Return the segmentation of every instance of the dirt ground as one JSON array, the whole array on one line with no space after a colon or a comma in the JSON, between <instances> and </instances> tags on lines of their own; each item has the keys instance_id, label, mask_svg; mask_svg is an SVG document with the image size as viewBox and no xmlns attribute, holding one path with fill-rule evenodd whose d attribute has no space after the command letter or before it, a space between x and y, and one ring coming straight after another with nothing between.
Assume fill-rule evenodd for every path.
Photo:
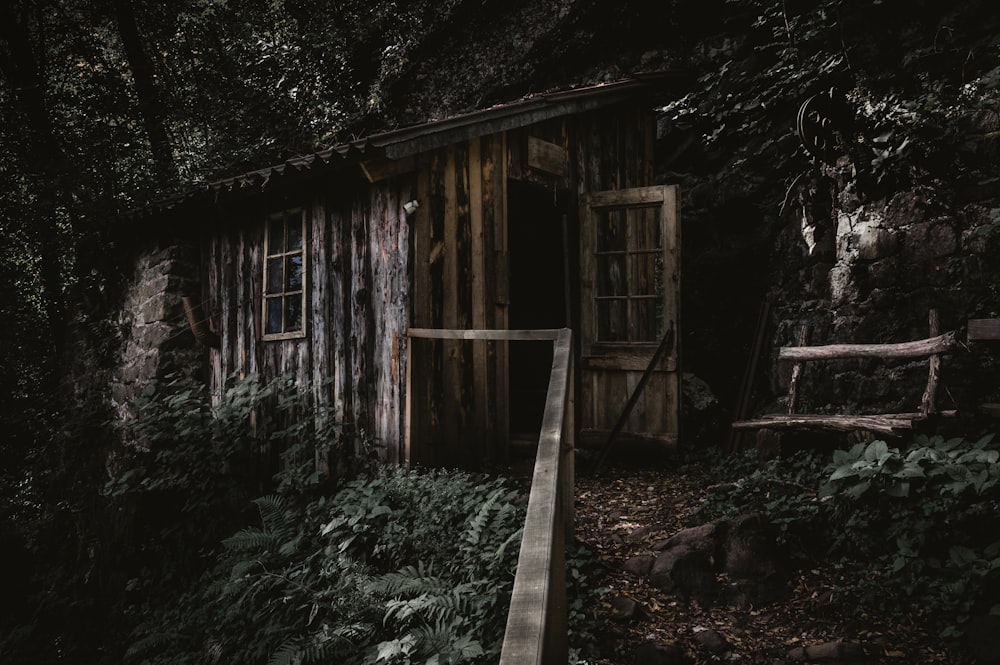
<instances>
[{"instance_id":1,"label":"dirt ground","mask_svg":"<svg viewBox=\"0 0 1000 665\"><path fill-rule=\"evenodd\" d=\"M596 552L607 569L603 585L609 589L594 612L608 627L599 665L633 665L637 646L650 643L672 645L669 658L655 662L715 663L724 661L772 665L797 662L794 649L836 642L850 642L863 648L865 663L968 663L972 661L947 651L932 627L924 625L919 608L901 610L899 616L871 616L839 593L853 572L842 567L815 565L791 573L785 600L768 606L737 608L722 606L705 608L671 595L622 570L622 562L635 555L650 554L652 545L695 523L691 520L708 487L717 481L702 468L666 463L647 465L633 463L606 467L595 477L582 470L577 474L576 536ZM622 596L637 600L639 611L634 619L623 621L611 601Z\"/></svg>"}]
</instances>

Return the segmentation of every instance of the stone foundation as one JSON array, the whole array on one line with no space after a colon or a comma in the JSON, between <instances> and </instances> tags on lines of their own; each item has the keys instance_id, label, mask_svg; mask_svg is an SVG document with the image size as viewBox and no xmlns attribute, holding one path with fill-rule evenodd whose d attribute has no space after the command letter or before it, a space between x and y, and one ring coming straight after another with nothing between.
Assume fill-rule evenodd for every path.
<instances>
[{"instance_id":1,"label":"stone foundation","mask_svg":"<svg viewBox=\"0 0 1000 665\"><path fill-rule=\"evenodd\" d=\"M148 387L155 385L169 375L177 372L195 374L201 372L202 354L189 328L181 298L185 293L197 293L197 248L185 245L171 245L155 248L140 255L135 262L134 275L124 294L122 309L123 325L127 332L111 386L112 407L120 420L125 421L134 415L132 404L136 396Z\"/></svg>"}]
</instances>

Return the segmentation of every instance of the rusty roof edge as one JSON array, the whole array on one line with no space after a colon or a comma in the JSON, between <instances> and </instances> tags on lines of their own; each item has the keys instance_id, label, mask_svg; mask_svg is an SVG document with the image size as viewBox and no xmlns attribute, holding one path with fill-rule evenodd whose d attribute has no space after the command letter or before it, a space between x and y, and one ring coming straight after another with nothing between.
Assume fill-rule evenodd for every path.
<instances>
[{"instance_id":1,"label":"rusty roof edge","mask_svg":"<svg viewBox=\"0 0 1000 665\"><path fill-rule=\"evenodd\" d=\"M610 82L536 94L522 99L437 120L379 133L311 153L294 156L278 164L193 186L188 191L121 213L123 218L140 218L168 211L207 197L215 204L228 193L253 187L263 188L271 184L272 178L281 179L322 167L358 162L375 155L398 159L475 137L521 127L569 113L592 110L613 104L658 85L687 78L687 74L679 71L638 72L626 78Z\"/></svg>"},{"instance_id":2,"label":"rusty roof edge","mask_svg":"<svg viewBox=\"0 0 1000 665\"><path fill-rule=\"evenodd\" d=\"M656 85L678 79L683 75L679 72L649 72L635 74L628 78L616 81L558 91L539 93L523 99L438 120L373 135L348 144L362 150L372 147L384 148L386 157L395 160L448 144L492 133L516 128L575 111L587 111L615 103L641 90L647 90Z\"/></svg>"}]
</instances>

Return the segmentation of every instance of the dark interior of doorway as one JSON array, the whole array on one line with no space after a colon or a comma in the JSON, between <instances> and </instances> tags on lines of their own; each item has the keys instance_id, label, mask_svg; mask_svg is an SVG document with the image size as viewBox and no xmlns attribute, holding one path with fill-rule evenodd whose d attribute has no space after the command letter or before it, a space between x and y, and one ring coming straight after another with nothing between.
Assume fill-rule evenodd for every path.
<instances>
[{"instance_id":1,"label":"dark interior of doorway","mask_svg":"<svg viewBox=\"0 0 1000 665\"><path fill-rule=\"evenodd\" d=\"M531 183L514 181L508 184L508 244L510 256L510 269L508 326L513 329L559 328L568 326L565 267L566 254L563 233L567 197L549 188ZM509 429L512 441L528 440L535 441L540 430L552 358L552 343L547 342L511 342L509 349Z\"/></svg>"}]
</instances>

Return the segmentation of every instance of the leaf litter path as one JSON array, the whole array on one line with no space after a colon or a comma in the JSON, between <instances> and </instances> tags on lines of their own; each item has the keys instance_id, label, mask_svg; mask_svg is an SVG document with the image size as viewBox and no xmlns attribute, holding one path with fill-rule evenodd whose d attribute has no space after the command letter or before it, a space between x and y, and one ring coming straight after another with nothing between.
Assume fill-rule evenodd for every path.
<instances>
[{"instance_id":1,"label":"leaf litter path","mask_svg":"<svg viewBox=\"0 0 1000 665\"><path fill-rule=\"evenodd\" d=\"M635 648L647 643L672 644L693 664L727 662L774 665L797 663L788 655L796 648L840 641L863 645L868 655L865 663L971 663L947 652L934 633L935 629L920 626L916 607L897 616L871 616L849 600L840 598L838 592L852 572L841 567L817 563L791 573L785 600L767 606L738 609L731 607L701 607L658 589L621 569L624 561L634 556L653 553L651 546L685 528L698 525L695 514L709 488L716 480L701 467L665 465L661 468L605 467L598 476L581 474L576 480L576 537L595 551L605 567L605 579L598 584L609 589L593 612L608 633L602 636L601 657L595 665L633 665ZM640 609L632 620L621 620L610 602L618 596L637 600ZM714 631L728 643L729 648L714 654L697 637L707 631Z\"/></svg>"}]
</instances>

